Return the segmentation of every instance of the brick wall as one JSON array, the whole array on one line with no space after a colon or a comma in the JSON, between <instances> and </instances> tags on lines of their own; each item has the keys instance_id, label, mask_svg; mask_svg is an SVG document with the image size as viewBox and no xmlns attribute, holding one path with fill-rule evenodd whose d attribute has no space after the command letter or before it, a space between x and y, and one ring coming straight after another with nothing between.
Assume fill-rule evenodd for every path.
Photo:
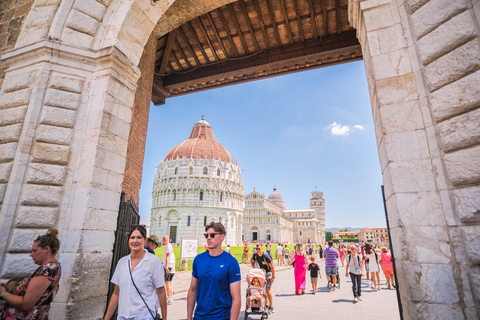
<instances>
[{"instance_id":1,"label":"brick wall","mask_svg":"<svg viewBox=\"0 0 480 320\"><path fill-rule=\"evenodd\" d=\"M127 158L122 190L126 192L126 198L128 199L132 196L138 204L139 202L139 192L141 185L147 130L151 97L155 62L156 42L156 37L152 34L145 46L143 54L139 64L141 74L136 92L132 116L127 154Z\"/></svg>"},{"instance_id":2,"label":"brick wall","mask_svg":"<svg viewBox=\"0 0 480 320\"><path fill-rule=\"evenodd\" d=\"M26 17L32 6L34 0L0 0L0 55L5 51L14 48ZM5 66L1 60L0 63L0 88L3 82Z\"/></svg>"}]
</instances>

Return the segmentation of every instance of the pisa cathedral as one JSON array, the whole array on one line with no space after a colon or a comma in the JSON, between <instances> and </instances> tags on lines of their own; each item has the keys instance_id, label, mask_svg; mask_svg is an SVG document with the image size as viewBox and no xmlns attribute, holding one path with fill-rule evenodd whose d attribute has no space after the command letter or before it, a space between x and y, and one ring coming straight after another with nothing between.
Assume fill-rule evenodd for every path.
<instances>
[{"instance_id":1,"label":"pisa cathedral","mask_svg":"<svg viewBox=\"0 0 480 320\"><path fill-rule=\"evenodd\" d=\"M229 151L215 140L212 127L203 118L193 126L189 138L173 148L159 165L153 187L150 232L159 236L169 235L172 243L179 244L182 239L198 239L200 244L204 244L204 226L211 221L218 221L225 225L227 234L224 244L237 245L244 240L252 241L293 242L317 243L325 240L325 203L322 192L311 192L310 209L298 210L285 210L285 201L275 188L268 198L254 190L245 196L241 169Z\"/></svg>"}]
</instances>

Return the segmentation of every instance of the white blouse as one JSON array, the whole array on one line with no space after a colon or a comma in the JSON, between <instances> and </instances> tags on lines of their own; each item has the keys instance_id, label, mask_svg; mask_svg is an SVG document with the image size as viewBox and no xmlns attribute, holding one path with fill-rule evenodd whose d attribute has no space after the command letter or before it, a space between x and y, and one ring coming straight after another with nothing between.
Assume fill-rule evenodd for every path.
<instances>
[{"instance_id":1,"label":"white blouse","mask_svg":"<svg viewBox=\"0 0 480 320\"><path fill-rule=\"evenodd\" d=\"M159 306L159 300L156 292L156 288L164 287L164 268L160 258L154 255L149 253L144 249L145 253L144 257L132 272L132 276L137 287L151 311L155 313ZM129 271L131 263L131 254L120 259L115 269L111 282L119 286L118 317L133 318L145 314L148 310L132 282Z\"/></svg>"}]
</instances>

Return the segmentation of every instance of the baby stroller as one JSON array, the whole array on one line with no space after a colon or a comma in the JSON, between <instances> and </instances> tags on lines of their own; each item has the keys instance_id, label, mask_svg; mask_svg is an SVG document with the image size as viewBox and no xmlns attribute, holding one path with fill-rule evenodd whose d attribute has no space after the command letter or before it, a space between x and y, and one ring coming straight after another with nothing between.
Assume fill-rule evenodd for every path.
<instances>
[{"instance_id":1,"label":"baby stroller","mask_svg":"<svg viewBox=\"0 0 480 320\"><path fill-rule=\"evenodd\" d=\"M339 289L340 289L340 272L339 268L337 268L336 281L336 288ZM330 291L333 286L333 283L331 279L328 283L328 287Z\"/></svg>"},{"instance_id":2,"label":"baby stroller","mask_svg":"<svg viewBox=\"0 0 480 320\"><path fill-rule=\"evenodd\" d=\"M268 319L268 309L266 295L266 272L262 269L258 269L254 268L249 271L246 278L248 285L246 292L245 320L248 320L248 314L261 315L261 320ZM253 290L258 290L263 300L263 312L260 312L260 303L257 299L253 299L250 306L251 312L249 312L248 302ZM252 285L252 279L257 278L259 282L259 286L257 287Z\"/></svg>"}]
</instances>

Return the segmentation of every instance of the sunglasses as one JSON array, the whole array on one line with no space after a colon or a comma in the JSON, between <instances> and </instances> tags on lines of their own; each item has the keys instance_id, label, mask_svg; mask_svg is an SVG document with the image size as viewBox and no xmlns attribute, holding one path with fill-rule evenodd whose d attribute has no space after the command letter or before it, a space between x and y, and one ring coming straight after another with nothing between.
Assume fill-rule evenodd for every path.
<instances>
[{"instance_id":1,"label":"sunglasses","mask_svg":"<svg viewBox=\"0 0 480 320\"><path fill-rule=\"evenodd\" d=\"M214 238L215 236L216 235L221 233L205 233L204 236L206 238L211 237L209 238Z\"/></svg>"}]
</instances>

